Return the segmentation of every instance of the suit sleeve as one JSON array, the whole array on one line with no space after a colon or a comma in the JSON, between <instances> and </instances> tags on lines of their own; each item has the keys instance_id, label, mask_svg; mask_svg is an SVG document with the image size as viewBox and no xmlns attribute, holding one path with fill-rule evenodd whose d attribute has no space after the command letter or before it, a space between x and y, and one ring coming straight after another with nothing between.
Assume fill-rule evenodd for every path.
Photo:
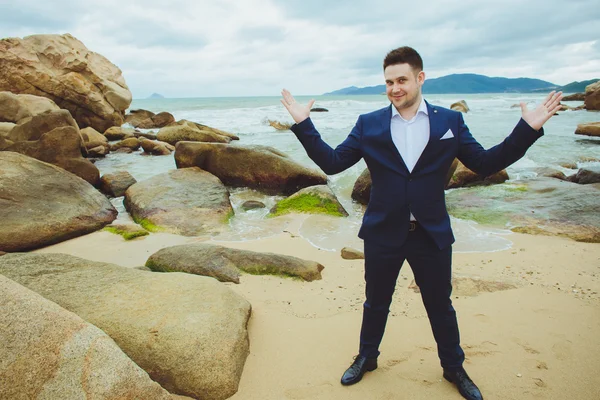
<instances>
[{"instance_id":1,"label":"suit sleeve","mask_svg":"<svg viewBox=\"0 0 600 400\"><path fill-rule=\"evenodd\" d=\"M501 143L487 150L484 149L471 134L464 121L462 114L459 114L459 140L458 159L468 168L476 173L484 176L488 176L497 172L507 167L523 157L528 149L544 134L543 128L537 131L532 128L521 118L510 135Z\"/></svg>"},{"instance_id":2,"label":"suit sleeve","mask_svg":"<svg viewBox=\"0 0 600 400\"><path fill-rule=\"evenodd\" d=\"M322 140L321 136L316 129L310 118L292 126L291 129L297 137L311 159L328 175L336 174L345 170L358 162L362 158L361 146L362 126L360 116L358 121L346 139L334 149Z\"/></svg>"}]
</instances>

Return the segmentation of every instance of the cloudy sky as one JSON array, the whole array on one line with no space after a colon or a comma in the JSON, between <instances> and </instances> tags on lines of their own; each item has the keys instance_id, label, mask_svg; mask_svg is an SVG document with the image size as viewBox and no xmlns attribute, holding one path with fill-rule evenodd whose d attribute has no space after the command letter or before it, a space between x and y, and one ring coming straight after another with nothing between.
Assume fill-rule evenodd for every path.
<instances>
[{"instance_id":1,"label":"cloudy sky","mask_svg":"<svg viewBox=\"0 0 600 400\"><path fill-rule=\"evenodd\" d=\"M46 33L71 33L90 49L103 55L120 67L135 98L143 98L155 92L171 97L279 95L280 88L285 87L297 94L319 94L352 85L360 87L383 84L381 61L389 50L402 45L411 45L423 56L427 77L433 78L453 73L476 73L493 76L538 78L561 84L600 77L600 8L598 0L508 0L491 2L479 0L364 1L290 0L151 0L143 1L121 0L0 0L0 38Z\"/></svg>"}]
</instances>

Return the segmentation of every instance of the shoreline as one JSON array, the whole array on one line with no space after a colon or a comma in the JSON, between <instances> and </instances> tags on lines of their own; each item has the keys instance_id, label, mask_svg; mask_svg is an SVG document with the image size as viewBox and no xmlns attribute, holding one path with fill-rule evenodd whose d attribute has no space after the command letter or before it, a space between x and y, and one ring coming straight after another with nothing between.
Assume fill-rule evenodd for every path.
<instances>
[{"instance_id":1,"label":"shoreline","mask_svg":"<svg viewBox=\"0 0 600 400\"><path fill-rule=\"evenodd\" d=\"M321 250L297 235L302 218L294 218L282 233L263 239L239 242L207 242L240 249L289 255L319 262L325 266L320 281L306 282L273 276L241 275L240 284L223 283L250 301L253 309L249 323L250 353L246 361L238 392L230 399L251 400L398 399L461 398L455 389L442 378L434 342L420 297L415 291L409 266L405 264L399 277L377 370L367 374L359 384L349 387L340 386L339 379L357 352L364 288L362 260L343 260L338 252ZM511 233L512 249L493 252L455 253L453 263L455 280L453 298L460 324L463 347L467 356L465 367L487 399L521 399L596 398L600 391L600 245L577 242L565 238ZM199 239L167 234L153 234L127 242L117 235L106 232L95 233L34 251L49 253L58 251L86 258L133 267L162 247L193 242Z\"/></svg>"}]
</instances>

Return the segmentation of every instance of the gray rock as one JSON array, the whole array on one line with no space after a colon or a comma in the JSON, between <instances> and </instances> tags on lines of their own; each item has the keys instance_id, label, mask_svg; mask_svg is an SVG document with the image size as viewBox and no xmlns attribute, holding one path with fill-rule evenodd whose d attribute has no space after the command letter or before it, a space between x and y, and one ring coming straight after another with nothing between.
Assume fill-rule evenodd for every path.
<instances>
[{"instance_id":1,"label":"gray rock","mask_svg":"<svg viewBox=\"0 0 600 400\"><path fill-rule=\"evenodd\" d=\"M106 332L130 358L168 391L200 399L224 400L236 392L249 349L247 326L251 308L248 302L230 289L211 278L176 273L168 274L150 273L110 264L94 262L63 254L8 254L0 258L0 273L63 307Z\"/></svg>"},{"instance_id":2,"label":"gray rock","mask_svg":"<svg viewBox=\"0 0 600 400\"><path fill-rule=\"evenodd\" d=\"M341 251L341 258L349 260L364 259L364 253L358 250L352 248L344 247Z\"/></svg>"},{"instance_id":3,"label":"gray rock","mask_svg":"<svg viewBox=\"0 0 600 400\"><path fill-rule=\"evenodd\" d=\"M354 200L363 205L367 205L370 199L370 193L372 181L371 180L370 171L366 168L357 179L354 185L351 196Z\"/></svg>"},{"instance_id":4,"label":"gray rock","mask_svg":"<svg viewBox=\"0 0 600 400\"><path fill-rule=\"evenodd\" d=\"M199 143L181 142L176 145L175 160L178 168L183 168L196 166L217 176L225 185L237 187L250 187L271 194L284 194L289 195L305 187L327 183L327 177L321 172L307 168L296 162L283 153L271 147L254 145L250 146L238 146L210 143Z\"/></svg>"},{"instance_id":5,"label":"gray rock","mask_svg":"<svg viewBox=\"0 0 600 400\"><path fill-rule=\"evenodd\" d=\"M151 380L147 373L132 361L106 333L65 309L0 274L0 302L2 309L0 316L0 344L0 376L0 399L81 399L85 398L102 399L172 399L173 397L157 383Z\"/></svg>"},{"instance_id":6,"label":"gray rock","mask_svg":"<svg viewBox=\"0 0 600 400\"><path fill-rule=\"evenodd\" d=\"M207 142L224 143L229 143L231 140L240 139L236 136L217 129L185 120L181 120L160 129L157 135L158 140L174 145L181 141Z\"/></svg>"},{"instance_id":7,"label":"gray rock","mask_svg":"<svg viewBox=\"0 0 600 400\"><path fill-rule=\"evenodd\" d=\"M108 199L86 181L57 167L17 153L5 151L0 153L0 219L2 226L0 230L0 250L13 252L27 250L45 246L95 231L112 222L117 217L117 212Z\"/></svg>"},{"instance_id":8,"label":"gray rock","mask_svg":"<svg viewBox=\"0 0 600 400\"><path fill-rule=\"evenodd\" d=\"M587 184L600 183L600 167L595 167L592 166L588 167L582 168L577 172L576 177L577 183L582 184ZM599 206L600 209L600 203Z\"/></svg>"},{"instance_id":9,"label":"gray rock","mask_svg":"<svg viewBox=\"0 0 600 400\"><path fill-rule=\"evenodd\" d=\"M450 189L454 188L463 187L487 185L502 183L510 179L505 169L489 176L482 176L470 170L459 161L458 162L457 166L449 181L446 186L446 189Z\"/></svg>"},{"instance_id":10,"label":"gray rock","mask_svg":"<svg viewBox=\"0 0 600 400\"><path fill-rule=\"evenodd\" d=\"M241 207L245 210L247 211L248 210L264 208L266 207L265 204L259 201L251 200L244 202Z\"/></svg>"},{"instance_id":11,"label":"gray rock","mask_svg":"<svg viewBox=\"0 0 600 400\"><path fill-rule=\"evenodd\" d=\"M152 271L171 272L184 272L213 277L223 282L230 282L239 283L240 271L256 275L277 275L301 278L306 281L321 280L321 271L325 268L320 264L315 262L303 260L298 258L270 253L263 253L234 249L221 246L206 244L192 244L168 247L160 250L149 258L146 264Z\"/></svg>"},{"instance_id":12,"label":"gray rock","mask_svg":"<svg viewBox=\"0 0 600 400\"><path fill-rule=\"evenodd\" d=\"M100 189L105 193L113 197L118 197L123 196L128 188L137 182L133 176L129 172L125 171L120 171L110 174L105 174L101 179Z\"/></svg>"},{"instance_id":13,"label":"gray rock","mask_svg":"<svg viewBox=\"0 0 600 400\"><path fill-rule=\"evenodd\" d=\"M166 172L135 184L128 189L125 194L125 205L135 221L151 232L161 231L174 233L187 236L208 235L214 235L226 229L228 220L233 214L233 209L229 200L229 192L218 178L199 168L188 168Z\"/></svg>"},{"instance_id":14,"label":"gray rock","mask_svg":"<svg viewBox=\"0 0 600 400\"><path fill-rule=\"evenodd\" d=\"M510 184L504 184L481 187L464 188L460 190L451 190L446 196L446 204L451 215L459 218L476 221L483 224L508 228L518 232L569 237L578 241L599 243L600 239L600 213L598 213L598 200L600 185L582 185L550 178L539 178Z\"/></svg>"}]
</instances>

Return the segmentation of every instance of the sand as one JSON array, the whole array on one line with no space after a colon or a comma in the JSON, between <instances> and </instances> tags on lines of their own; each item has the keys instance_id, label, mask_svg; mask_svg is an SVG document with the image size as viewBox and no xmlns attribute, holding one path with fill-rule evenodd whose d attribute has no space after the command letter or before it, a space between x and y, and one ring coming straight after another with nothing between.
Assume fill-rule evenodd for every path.
<instances>
[{"instance_id":1,"label":"sand","mask_svg":"<svg viewBox=\"0 0 600 400\"><path fill-rule=\"evenodd\" d=\"M405 263L398 281L377 370L366 374L361 383L348 387L340 386L339 379L357 352L364 290L363 260L342 260L340 253L318 249L298 235L299 220L286 227L286 231L269 238L243 242L217 242L230 247L291 255L320 262L325 266L322 281L306 282L272 276L242 275L240 284L223 283L250 301L253 308L249 325L250 351L235 400L428 399L461 399L454 386L443 380L432 333L409 266ZM455 287L453 301L458 315L463 347L467 357L465 367L482 392L485 399L600 399L600 245L575 242L565 238L512 234L507 237L513 244L510 249L496 252L462 253L454 255ZM101 231L39 250L37 252L62 252L93 260L109 262L129 267L143 265L148 257L161 248L200 240L165 234L154 234L127 242L119 236Z\"/></svg>"}]
</instances>

